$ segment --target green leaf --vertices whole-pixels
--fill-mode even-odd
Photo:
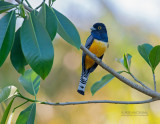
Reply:
[[[24,18],[25,18],[25,9],[23,5],[24,4],[20,4],[19,6],[20,10],[20,16]]]
[[[13,98],[7,107],[4,113],[0,124],[5,124],[10,110],[13,102],[15,98]]]
[[[130,72],[131,59],[133,57],[129,54],[127,54],[125,55],[124,53],[124,67]]]
[[[70,44],[74,46],[79,49],[80,49],[81,42],[79,34],[76,28],[69,19],[59,12],[57,10],[53,9],[57,17],[58,29],[57,31],[60,36],[66,41]]]
[[[16,12],[12,11],[10,12],[3,17],[0,21],[0,66],[2,66],[2,65],[6,59],[10,51],[13,44],[15,33],[15,28],[16,18],[15,13]]]
[[[42,7],[38,15],[38,17],[43,26],[45,26],[45,27],[47,30],[50,36],[51,40],[53,40],[56,34],[57,30],[57,21],[56,16],[52,8],[48,7],[45,3],[42,5]]]
[[[160,45],[156,46],[151,50],[151,51],[149,55],[149,59],[152,69],[153,73],[155,69],[158,64],[159,64],[160,60]]]
[[[26,91],[32,95],[36,96],[36,95],[38,92],[40,85],[40,76],[39,76],[31,69],[27,70],[24,74],[25,75],[21,75],[19,79],[19,81],[22,85]]]
[[[130,70],[131,60],[132,56],[129,54],[124,54],[124,57],[120,59],[116,60],[123,65],[129,72]]]
[[[21,28],[21,32],[20,34],[21,40],[21,44],[22,50],[27,62],[35,72],[39,75],[44,79],[45,79],[47,75],[48,75],[52,67],[54,55],[54,52],[52,44],[50,37],[48,33],[42,24],[40,23],[38,18],[32,13],[31,13],[27,19],[26,17]]]
[[[25,65],[27,65],[27,63],[24,56],[21,48],[20,37],[20,28],[19,28],[16,33],[15,36],[14,44],[12,48],[10,57],[12,64],[17,71],[22,74],[24,73],[25,69]]]
[[[152,51],[153,46],[149,44],[141,44],[143,45],[139,45],[138,48],[139,53],[148,64],[150,65],[149,56],[151,49]]]
[[[35,117],[36,111],[36,104],[34,103],[32,104],[20,113],[20,114],[16,122],[16,124],[34,124]]]
[[[4,101],[13,96],[17,89],[15,86],[6,86],[8,87],[4,87],[3,89],[0,89],[0,103]]]
[[[36,15],[34,16],[38,16],[39,12],[36,10],[33,10],[29,13]],[[40,21],[40,20],[39,19],[39,21]]]
[[[92,85],[91,90],[92,95],[93,95],[100,89],[110,82],[114,77],[112,74],[108,74],[103,77],[102,78],[100,81],[96,82]],[[119,74],[123,72],[124,71],[120,71],[116,73],[120,73]]]
[[[0,1],[0,14],[15,7],[18,6],[13,4],[12,4],[8,2]]]

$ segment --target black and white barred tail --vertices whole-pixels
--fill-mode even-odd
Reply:
[[[79,84],[77,92],[81,94],[82,95],[84,95],[86,84],[88,80],[89,74],[91,73],[88,73],[82,72]]]

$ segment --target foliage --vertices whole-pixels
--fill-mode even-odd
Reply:
[[[53,64],[54,56],[54,49],[52,43],[57,33],[59,33],[65,41],[79,49],[81,44],[80,37],[78,32],[74,25],[69,19],[55,9],[51,7],[55,0],[50,0],[48,5],[44,3],[41,5],[41,9],[39,11],[35,10],[29,12],[24,8],[23,4],[16,5],[4,1],[0,1],[0,13],[2,13],[12,9],[9,13],[7,13],[4,17],[0,19],[0,35],[1,33],[0,42],[0,66],[2,66],[8,55],[11,51],[10,58],[12,64],[18,73],[22,74],[19,79],[19,81],[27,92],[36,97],[40,86],[40,80],[46,78],[51,70]],[[9,104],[5,112],[1,123],[5,123],[7,119],[13,101],[17,96],[21,96],[18,90],[13,94],[11,94],[11,90],[13,86],[3,88],[0,92],[0,103],[3,102],[12,96],[14,97]],[[32,103],[28,108],[21,112],[18,118],[16,123],[34,123],[36,107],[36,103]],[[19,17],[24,18],[22,26],[15,32],[16,22],[16,18]],[[25,66],[28,65],[32,68],[25,71]],[[20,11],[15,11],[17,9]]]

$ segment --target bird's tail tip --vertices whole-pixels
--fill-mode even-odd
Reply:
[[[82,95],[84,95],[84,91],[80,90],[78,90],[76,91]]]

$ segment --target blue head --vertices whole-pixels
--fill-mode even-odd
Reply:
[[[108,42],[108,37],[106,28],[104,24],[102,23],[95,23],[91,29],[91,34],[95,39],[100,40],[104,42]]]

